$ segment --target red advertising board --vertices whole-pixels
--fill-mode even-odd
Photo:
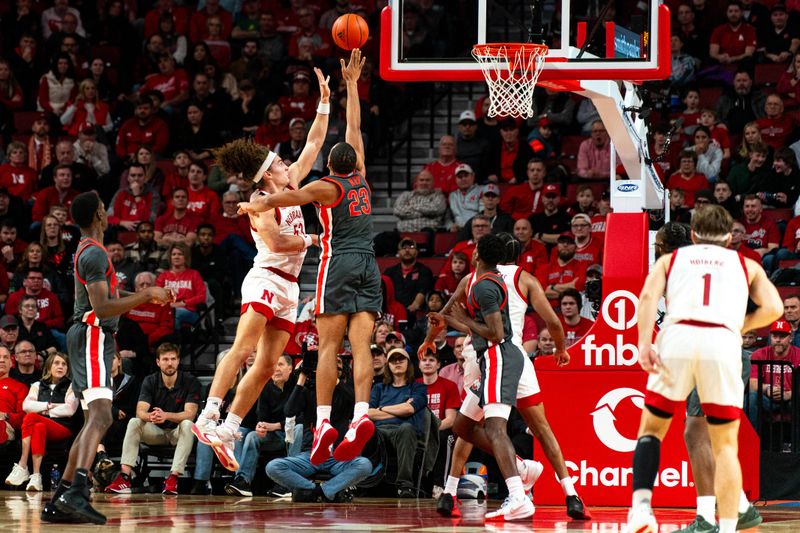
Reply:
[[[550,358],[537,358],[536,367],[549,422],[560,444],[567,466],[582,497],[590,505],[629,506],[631,497],[632,459],[644,397],[646,376],[637,363],[637,316],[638,296],[648,270],[648,227],[645,213],[609,214],[603,266],[603,300],[596,322],[586,336],[568,350],[572,359],[567,367],[558,368]],[[696,496],[688,457],[683,440],[684,416],[678,413],[673,419],[671,427],[661,448],[661,461],[653,503],[657,506],[695,506]],[[759,441],[749,422],[743,417],[740,431],[739,454],[743,470],[745,491],[751,500],[758,497],[759,471]],[[547,468],[536,486],[535,501],[541,504],[562,504],[564,496],[553,471]],[[535,457],[544,458],[541,448],[536,442]]]

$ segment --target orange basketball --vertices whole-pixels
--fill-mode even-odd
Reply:
[[[332,27],[332,36],[334,41],[337,46],[345,50],[349,50],[362,47],[367,41],[369,34],[369,30],[367,22],[360,16],[356,14],[346,14],[339,17],[334,23]]]

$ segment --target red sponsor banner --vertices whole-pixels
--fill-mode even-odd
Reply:
[[[568,470],[579,492],[588,505],[629,506],[631,496],[632,462],[645,391],[646,375],[638,365],[637,326],[638,295],[648,271],[648,227],[645,213],[609,214],[606,232],[603,272],[603,300],[596,322],[584,338],[570,348],[571,361],[568,367],[557,368],[550,357],[537,359],[536,368],[550,424],[560,444]],[[674,418],[661,449],[661,460],[653,503],[657,506],[695,506],[696,496],[689,460],[683,440],[684,416],[679,412]],[[759,440],[749,422],[743,416],[740,430],[739,455],[743,470],[745,491],[751,500],[758,497],[759,471]],[[547,469],[537,484],[535,494],[536,504],[563,504],[563,492],[552,470]],[[543,452],[537,441],[534,456],[544,458]]]

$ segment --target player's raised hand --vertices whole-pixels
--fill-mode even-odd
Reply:
[[[554,358],[558,366],[561,367],[566,366],[570,361],[570,357],[567,351],[563,350],[564,351],[556,351],[554,354]]]
[[[648,342],[639,346],[639,363],[645,371],[651,374],[657,374],[661,372],[662,368],[662,363],[660,357],[654,348],[652,344]]]
[[[268,196],[261,196],[249,202],[239,202],[238,207],[238,214],[257,214],[272,209],[268,202]]]
[[[356,82],[360,77],[362,68],[365,63],[366,58],[361,58],[361,52],[359,48],[354,48],[351,52],[351,56],[350,60],[346,65],[343,59],[340,59],[343,79],[347,82]]]
[[[330,96],[330,90],[329,86],[330,76],[325,77],[320,69],[315,67],[314,71],[317,76],[319,85],[320,99],[320,103],[325,103],[329,102]]]

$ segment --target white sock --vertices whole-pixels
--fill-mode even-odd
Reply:
[[[242,418],[232,413],[229,413],[226,418],[224,423],[224,427],[228,428],[232,433],[236,433],[239,429],[242,421]]]
[[[728,519],[719,519],[719,533],[735,533],[738,520],[734,518]]]
[[[446,483],[444,490],[444,493],[449,494],[453,496],[457,495],[458,484],[460,480],[459,478],[448,475]]]
[[[353,416],[352,421],[357,421],[363,416],[367,415],[369,407],[369,404],[366,402],[356,402],[354,406]]]
[[[745,513],[748,509],[750,507],[750,503],[743,489],[740,493],[740,499],[738,508],[738,512],[741,513]]]
[[[220,413],[220,407],[222,403],[222,399],[217,397],[207,397],[206,404],[202,413],[201,416],[209,420],[218,420]]]
[[[509,492],[509,496],[515,499],[524,498],[525,494],[524,490],[520,476],[516,475],[506,479],[506,484]]]
[[[577,493],[572,482],[571,477],[567,476],[559,481],[562,487],[563,493],[564,491],[565,496],[577,496]]]
[[[329,421],[331,413],[331,405],[318,405],[316,412],[317,413],[316,428],[319,429],[324,421]]]
[[[632,499],[632,506],[635,508],[641,505],[651,506],[652,494],[652,489],[638,489],[633,492]]]
[[[716,505],[716,496],[697,496],[697,514],[705,519],[709,524],[714,525],[716,521],[715,509]]]

